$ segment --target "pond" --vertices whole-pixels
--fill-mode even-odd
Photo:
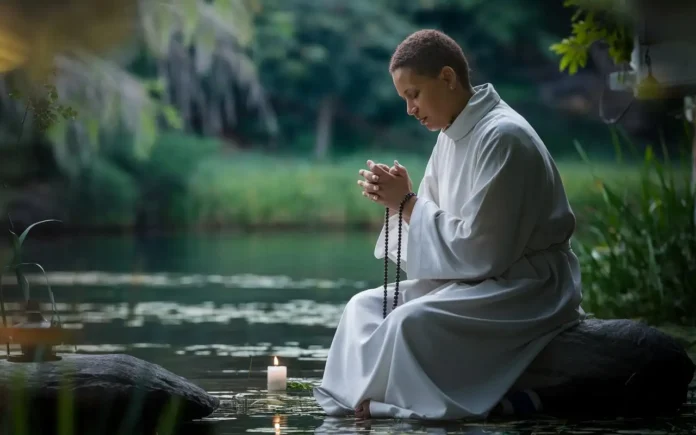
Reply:
[[[374,433],[389,432],[443,434],[640,433],[692,433],[696,428],[696,400],[692,399],[679,419],[576,422],[541,419],[527,422],[491,421],[484,424],[423,425],[399,420],[358,423],[351,419],[325,419],[308,392],[269,395],[264,391],[266,370],[275,355],[287,367],[289,379],[313,383],[319,380],[335,327],[346,301],[363,288],[381,286],[383,264],[373,257],[375,233],[285,233],[166,236],[138,239],[123,236],[76,237],[47,241],[28,240],[25,261],[37,261],[47,270],[62,321],[81,330],[82,340],[76,351],[83,353],[126,353],[151,361],[187,378],[221,398],[222,406],[214,415],[187,428],[185,433],[197,434],[280,433]],[[44,292],[41,286],[32,286],[33,292]]]

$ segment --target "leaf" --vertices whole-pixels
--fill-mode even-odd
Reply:
[[[13,246],[13,251],[14,253],[12,262],[11,260],[11,265],[14,265],[19,263],[21,258],[21,244],[18,237],[17,236],[14,232],[10,230],[11,237],[11,241]]]
[[[567,42],[569,40],[565,39],[560,43],[555,43],[550,46],[549,49],[555,53],[560,55],[564,54],[568,52],[570,48]]]
[[[45,220],[37,222],[36,222],[25,229],[23,233],[19,236],[18,243],[20,249],[24,241],[28,235],[31,229],[36,226],[44,223],[53,222],[62,222],[62,221],[54,219],[47,219],[49,220]]]
[[[18,266],[33,266],[39,268],[45,280],[50,301],[51,301],[53,313],[58,319],[58,324],[61,324],[60,316],[57,309],[54,294],[52,290],[46,273],[44,269],[40,264],[36,263],[22,263]],[[53,323],[52,319],[50,323]]]
[[[183,121],[179,113],[174,106],[170,105],[164,105],[161,110],[164,117],[169,126],[177,130],[181,130],[183,127]]]
[[[566,54],[566,55],[562,57],[559,67],[559,69],[562,73],[568,67],[572,59],[572,55],[570,54]]]

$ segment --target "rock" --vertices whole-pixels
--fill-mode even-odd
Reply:
[[[671,337],[643,323],[627,320],[608,320],[588,319],[575,327],[559,335],[538,355],[515,385],[514,390],[530,389],[537,393],[542,403],[544,414],[590,414],[594,416],[624,416],[637,415],[644,416],[676,411],[686,402],[689,385],[694,376],[695,366],[683,348]]]
[[[58,398],[62,388],[73,396],[73,409],[76,424],[84,426],[99,424],[106,430],[119,428],[123,429],[124,422],[130,422],[131,427],[153,427],[157,425],[173,399],[179,399],[176,423],[185,422],[209,416],[219,405],[219,400],[191,382],[159,366],[131,356],[118,354],[96,355],[65,354],[60,361],[39,363],[12,363],[5,360],[0,361],[0,413],[11,412],[19,392],[32,400],[27,408],[37,415],[29,416],[34,424],[38,418],[43,426],[55,428],[56,416],[54,410],[58,409]],[[20,391],[16,389],[17,376],[23,377]],[[70,389],[64,389],[68,381]]]

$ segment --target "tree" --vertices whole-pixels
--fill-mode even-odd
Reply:
[[[314,154],[317,159],[324,159],[330,151],[335,120],[339,109],[345,107],[368,116],[377,114],[380,105],[395,98],[393,87],[387,68],[391,53],[401,40],[416,29],[407,17],[388,7],[388,3],[371,0],[353,0],[349,2],[340,0],[265,0],[263,12],[258,15],[254,59],[261,71],[264,83],[281,106],[286,102],[295,103],[298,110],[313,113],[316,120]]]
[[[145,157],[162,128],[177,128],[212,135],[218,134],[235,121],[236,89],[247,90],[247,103],[258,110],[269,131],[275,133],[276,120],[246,49],[253,37],[253,17],[259,6],[258,0],[122,0],[118,3],[83,0],[59,0],[59,8],[49,9],[41,1],[13,0],[3,5],[0,23],[0,51],[14,53],[8,61],[0,55],[0,67],[4,67],[2,106],[12,108],[15,113],[22,113],[27,101],[44,111],[29,117],[27,124],[36,126],[41,117],[53,121],[45,125],[59,164],[67,174],[76,175],[91,161],[101,144],[131,142],[134,156]],[[28,98],[14,104],[8,98],[9,88]],[[74,112],[55,111],[65,106],[73,107],[80,115],[74,119]],[[44,134],[40,128],[35,130],[36,135]]]

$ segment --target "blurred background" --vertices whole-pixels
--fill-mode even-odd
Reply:
[[[644,99],[608,87],[610,73],[626,70],[634,30],[605,12],[614,2],[546,0],[124,0],[117,2],[62,0],[25,2],[9,0],[0,7],[0,199],[4,227],[18,233],[32,223],[50,218],[62,221],[35,226],[22,248],[25,260],[41,263],[55,292],[63,322],[85,332],[80,352],[130,351],[214,386],[250,367],[263,370],[273,354],[289,360],[290,375],[317,379],[344,302],[358,290],[381,285],[382,263],[372,256],[384,210],[362,197],[356,180],[367,159],[389,163],[398,158],[417,184],[437,137],[406,115],[406,107],[395,91],[387,68],[391,54],[402,38],[421,28],[442,29],[461,44],[471,65],[473,85],[491,82],[505,101],[531,121],[555,158],[579,221],[574,243],[583,262],[587,310],[600,316],[642,318],[657,324],[689,325],[680,331],[689,336],[695,305],[693,202],[688,192],[693,126],[685,116],[683,95]],[[45,303],[43,276],[26,271],[34,295]],[[19,290],[11,286],[5,300],[19,301]]]
[[[381,210],[362,198],[355,182],[367,159],[408,162],[417,180],[437,136],[407,117],[405,105],[395,92],[387,67],[391,53],[404,36],[422,27],[439,28],[457,39],[471,62],[473,84],[492,82],[504,99],[532,122],[560,165],[566,168],[568,189],[579,195],[585,169],[570,170],[579,155],[573,141],[578,141],[597,162],[616,163],[613,128],[628,134],[639,150],[650,144],[659,151],[662,138],[673,152],[685,133],[681,116],[682,99],[635,101],[631,93],[607,89],[608,74],[621,68],[613,62],[608,44],[594,43],[585,54],[586,63],[571,74],[558,68],[562,58],[550,48],[570,35],[575,7],[560,0],[416,1],[411,2],[358,0],[121,1],[108,3],[64,0],[23,7],[31,34],[22,51],[19,36],[2,47],[6,57],[28,57],[22,69],[7,71],[0,88],[0,145],[4,204],[18,226],[50,217],[64,221],[54,231],[102,234],[108,232],[140,234],[206,229],[351,228],[381,224]],[[27,110],[21,87],[31,74],[34,110]],[[80,20],[93,20],[95,25],[84,25]]]

